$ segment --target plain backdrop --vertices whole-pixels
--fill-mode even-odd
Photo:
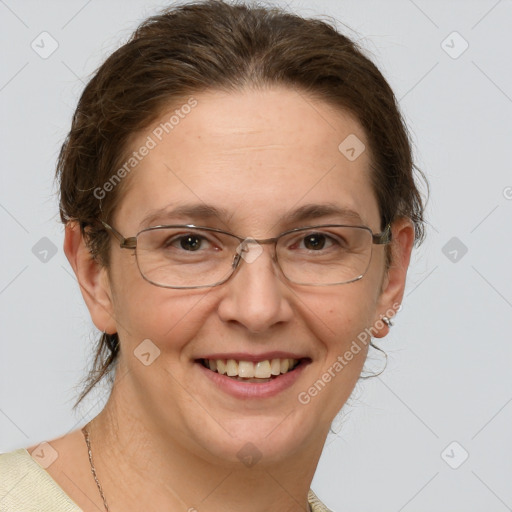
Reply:
[[[512,4],[511,0],[449,1],[404,0],[382,1],[290,0],[289,9],[307,16],[327,15],[336,19],[340,30],[357,41],[380,68],[395,92],[414,141],[416,164],[426,172],[432,189],[427,211],[429,223],[426,242],[413,255],[403,307],[389,336],[378,343],[389,356],[388,368],[379,376],[359,383],[352,398],[332,427],[312,487],[333,511],[426,512],[497,512],[512,510],[512,379],[511,374],[512,264],[512,68]],[[28,446],[78,428],[98,413],[105,400],[105,390],[98,389],[75,414],[71,409],[90,361],[92,344],[98,333],[91,322],[62,248],[63,228],[60,224],[53,178],[57,154],[69,127],[79,95],[94,69],[127,38],[139,22],[167,3],[147,0],[80,0],[58,1],[0,0],[0,33],[2,64],[0,70],[1,141],[0,232],[1,239],[0,292],[0,453]],[[371,368],[379,369],[385,360],[371,350]]]

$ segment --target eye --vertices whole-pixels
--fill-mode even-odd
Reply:
[[[211,247],[211,243],[207,238],[199,234],[195,233],[188,233],[181,235],[175,236],[168,239],[165,244],[165,247],[172,247],[178,249],[182,249],[189,252],[196,252],[202,249],[206,249]]]
[[[303,238],[302,241],[306,249],[315,251],[316,250],[321,250],[325,248],[326,244],[332,243],[332,239],[331,239],[322,233],[310,233]]]
[[[337,243],[333,238],[325,233],[319,232],[311,232],[301,238],[295,246],[294,248],[305,249],[311,251],[319,251],[330,248]]]
[[[204,240],[202,237],[195,235],[187,235],[179,238],[181,248],[192,251],[196,251],[200,249],[202,244]]]

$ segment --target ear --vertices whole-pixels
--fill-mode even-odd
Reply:
[[[93,322],[98,329],[109,334],[117,332],[116,323],[113,312],[114,311],[110,284],[106,268],[93,258],[91,252],[87,247],[78,222],[70,220],[66,225],[65,230],[64,251],[78,281],[83,297],[88,308]]]
[[[381,338],[385,336],[389,333],[389,326],[382,321],[382,317],[386,316],[391,319],[398,311],[402,302],[405,288],[407,271],[408,269],[415,236],[414,226],[411,220],[407,218],[401,218],[392,223],[391,260],[390,267],[386,273],[382,284],[381,293],[377,303],[376,318],[374,319],[375,333],[375,338]]]

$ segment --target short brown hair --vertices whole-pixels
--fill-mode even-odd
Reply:
[[[124,182],[99,201],[93,191],[107,182],[126,157],[131,137],[149,126],[169,105],[206,90],[238,91],[248,86],[261,87],[284,84],[352,113],[363,127],[369,142],[372,158],[371,180],[378,202],[382,227],[400,217],[410,218],[414,224],[417,243],[424,239],[423,202],[413,172],[424,178],[414,164],[408,132],[392,90],[380,72],[355,43],[325,21],[306,19],[278,8],[229,4],[221,0],[207,0],[169,8],[143,22],[124,45],[112,54],[98,69],[83,91],[73,118],[71,129],[61,149],[57,166],[57,178],[60,183],[60,215],[63,222],[78,221],[93,256],[108,269],[110,242],[108,235],[96,221],[101,218],[108,222],[121,198]],[[110,376],[120,350],[117,335],[103,334],[98,343],[94,364],[75,407],[106,374]]]

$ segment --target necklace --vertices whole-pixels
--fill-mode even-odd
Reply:
[[[92,474],[96,483],[98,489],[104,505],[106,512],[110,512],[100,483],[97,477],[95,468],[93,462],[91,447],[88,430],[85,425],[82,429],[83,436],[84,435],[88,450],[88,455]]]

